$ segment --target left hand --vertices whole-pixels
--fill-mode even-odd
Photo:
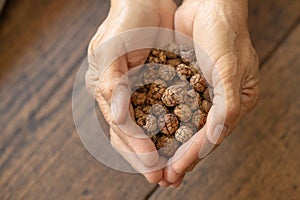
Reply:
[[[113,49],[121,47],[128,48],[131,44],[126,40],[119,40],[118,35],[133,29],[139,29],[145,27],[152,27],[173,29],[173,18],[176,7],[172,0],[166,0],[162,1],[158,0],[111,0],[111,6],[109,14],[94,36],[90,43],[88,55],[89,68],[86,74],[86,84],[88,89],[96,99],[105,119],[110,126],[110,141],[113,148],[125,158],[132,167],[143,174],[150,183],[158,183],[163,177],[163,170],[160,166],[160,163],[164,163],[163,159],[159,157],[154,144],[134,122],[128,114],[130,109],[129,103],[130,97],[129,91],[119,83],[124,75],[131,69],[145,62],[150,50],[144,49],[129,52],[121,56],[113,62],[107,67],[106,59],[110,58],[110,56],[119,52]],[[114,39],[115,43],[111,43],[104,48],[100,48],[106,41]],[[154,43],[155,37],[150,37],[147,42]],[[113,91],[117,94],[113,99]],[[136,40],[137,36],[131,35]]]
[[[176,187],[180,185],[186,172],[193,169],[199,161],[219,144],[233,131],[238,124],[241,118],[255,106],[258,100],[259,95],[258,66],[259,65],[256,53],[252,46],[247,25],[248,11],[248,0],[242,0],[238,1],[230,0],[185,0],[175,13],[175,30],[183,33],[194,39],[196,54],[197,52],[197,46],[202,48],[207,54],[214,66],[207,66],[206,65],[197,53],[198,62],[206,79],[214,88],[214,94],[213,105],[208,115],[207,123],[193,138],[178,149],[176,153],[167,166],[164,171],[164,180],[160,181],[161,186],[171,186]]]

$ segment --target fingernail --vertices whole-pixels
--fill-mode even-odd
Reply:
[[[216,126],[212,134],[213,138],[211,139],[215,140],[212,142],[215,144],[219,144],[227,135],[228,127],[225,125],[220,124],[216,125]]]

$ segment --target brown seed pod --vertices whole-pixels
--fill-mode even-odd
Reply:
[[[131,101],[133,104],[133,105],[137,106],[142,105],[144,104],[147,98],[147,90],[146,88],[142,86],[143,87],[140,87],[132,93],[131,97]]]
[[[158,119],[158,127],[160,131],[161,132],[167,135],[172,135],[170,134],[176,133],[174,132],[178,129],[179,123],[179,122],[177,118],[174,114],[170,113],[167,114],[163,115],[161,115]]]
[[[157,117],[161,117],[159,116],[164,115],[167,113],[168,113],[168,109],[164,106],[159,104],[154,104],[156,105],[151,106],[150,111],[151,114]]]
[[[194,135],[197,131],[198,133],[198,127],[194,125],[192,119],[187,122],[181,122],[180,124],[180,128],[182,126],[186,126],[190,128],[191,129],[192,129]],[[193,117],[193,112],[192,115]]]
[[[176,75],[176,71],[175,71],[174,67],[173,67],[169,65],[162,65],[159,69],[158,73],[161,79],[166,80],[164,81],[169,81],[173,80]]]
[[[191,88],[190,84],[187,80],[183,80],[179,79],[177,80],[176,80],[171,84],[174,85],[179,85],[186,91],[190,90]]]
[[[156,148],[160,151],[158,151],[162,156],[169,157],[173,156],[178,148],[179,148],[180,144],[174,137],[164,135],[157,138],[157,139],[155,143]]]
[[[177,105],[174,110],[174,114],[177,116],[180,121],[185,122],[189,121],[190,120],[192,116],[192,112],[190,108],[188,108],[190,107],[184,104],[179,104],[181,105]]]
[[[150,55],[147,60],[148,63],[159,63],[159,58],[154,56]]]
[[[175,106],[179,104],[184,102],[187,90],[186,92],[186,88],[181,85],[175,85],[168,87],[165,91],[162,97],[162,99],[163,103],[167,106]]]
[[[182,63],[183,64],[179,64],[176,69],[177,72],[180,78],[183,80],[190,78],[194,73],[194,69],[190,66]]]
[[[152,49],[151,54],[149,57],[148,61],[151,63],[154,63],[165,64],[167,60],[167,58],[166,54],[164,50]]]
[[[199,74],[196,74],[192,76],[190,80],[190,83],[197,92],[204,92],[207,87],[205,79]]]
[[[147,133],[152,135],[157,133],[157,120],[155,116],[151,115],[147,115],[143,117],[142,117],[137,120],[137,124],[143,128]]]
[[[150,106],[158,104],[163,105],[165,104],[160,100],[162,99],[155,99],[150,97],[146,99],[146,104],[150,105]]]
[[[212,102],[212,93],[213,91],[208,88],[207,87],[203,93],[204,100],[205,98],[207,101]]]
[[[196,60],[194,62],[193,60],[190,64],[192,67],[193,65],[193,67],[196,71],[195,75],[197,73],[198,73],[202,74],[201,70]]]
[[[193,89],[192,89],[188,91],[186,95],[185,103],[189,106],[191,110],[196,110],[200,108],[199,106],[199,102],[201,102],[201,96]]]
[[[159,49],[152,49],[151,52],[152,55],[156,57],[159,57],[160,51]]]
[[[168,59],[173,59],[177,58],[177,54],[173,52],[169,51],[166,51],[165,53]]]
[[[195,132],[202,128],[205,124],[208,112],[211,106],[212,93],[210,93],[200,69],[196,61],[194,50],[184,46],[179,46],[176,44],[170,44],[164,50],[156,49],[152,49],[147,61],[148,63],[143,66],[139,73],[133,74],[134,79],[130,85],[133,91],[132,98],[132,102],[136,121],[145,131],[149,138],[154,142],[161,155],[168,157],[172,156],[180,145],[192,137]]]
[[[175,136],[176,140],[182,143],[184,143],[188,141],[193,135],[194,134],[192,129],[190,127],[184,126],[180,126],[176,132],[175,131]]]
[[[196,57],[194,49],[188,47],[184,45],[180,45],[180,53],[181,57],[184,62],[192,62],[196,60]]]
[[[201,71],[197,68],[198,67],[193,64],[191,63],[190,62],[189,66],[191,70],[193,75],[196,74],[200,73],[201,75]]]
[[[197,127],[199,131],[204,125],[205,125],[207,116],[205,113],[199,110],[195,111],[197,112],[194,112],[192,119],[192,121],[193,125]]]
[[[206,100],[203,100],[202,103],[202,109],[207,113],[208,113],[212,106],[212,103]]]
[[[143,80],[145,84],[153,83],[153,82],[157,80],[159,76],[157,72],[157,66],[153,64],[146,64],[143,68]]]
[[[159,83],[157,80],[156,82],[151,84],[148,94],[147,93],[148,97],[146,98],[151,98],[153,99],[160,100],[166,89],[166,84],[164,83]]]
[[[160,51],[158,58],[159,58],[159,63],[162,64],[166,64],[167,60],[167,57],[165,51]]]
[[[154,135],[148,134],[148,137],[151,139],[154,144],[155,144],[155,143],[159,137],[159,135],[157,134],[152,134]]]
[[[145,116],[149,114],[150,112],[151,106],[149,105],[141,105],[143,106],[139,106],[134,109],[135,118],[137,119]]]
[[[171,43],[167,45],[164,49],[169,52],[172,52],[173,54],[180,55],[180,48],[178,44],[174,43]]]
[[[167,64],[170,65],[174,66],[175,67],[179,65],[180,63],[181,65],[181,59],[177,58],[175,59],[171,59],[167,60]]]

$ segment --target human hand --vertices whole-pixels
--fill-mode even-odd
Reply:
[[[193,38],[198,63],[208,83],[214,87],[214,94],[213,105],[208,115],[207,122],[205,126],[189,141],[181,146],[173,157],[164,171],[164,180],[160,181],[160,186],[179,186],[186,172],[193,169],[198,162],[219,144],[233,131],[238,124],[242,116],[251,110],[257,103],[259,96],[258,65],[259,65],[256,53],[252,46],[248,30],[247,22],[248,14],[248,0],[237,1],[231,0],[185,0],[175,13],[174,24],[175,31],[181,32]],[[208,62],[207,55],[211,62]],[[206,57],[202,54],[206,52]]]
[[[112,94],[121,78],[128,70],[145,62],[150,50],[138,50],[125,54],[112,63],[106,71],[103,62],[103,58],[107,57],[110,49],[100,55],[97,49],[102,43],[126,31],[137,28],[148,27],[157,27],[173,29],[174,13],[177,6],[170,0],[161,1],[157,0],[146,1],[142,0],[112,0],[109,15],[99,28],[92,40],[89,47],[88,53],[89,69],[86,75],[86,81],[88,89],[93,93],[107,122],[110,126],[110,140],[112,145],[135,169],[143,174],[150,183],[157,183],[163,178],[163,170],[156,167],[161,161],[151,140],[144,136],[144,134],[138,126],[134,124],[129,115],[129,99],[130,95],[125,87],[118,87],[116,100],[112,106]],[[128,45],[124,40],[122,46]],[[115,47],[111,47],[112,52]],[[120,129],[121,126],[125,129]]]

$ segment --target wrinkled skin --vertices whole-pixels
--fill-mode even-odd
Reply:
[[[184,154],[164,170],[164,179],[159,184],[166,186],[175,183],[175,187],[180,183],[186,171],[192,170],[202,157],[206,155],[225,139],[236,127],[241,118],[255,106],[258,100],[259,95],[258,66],[259,65],[256,53],[251,44],[247,23],[248,11],[248,1],[200,0],[186,0],[181,7],[178,8],[175,14],[174,24],[175,30],[183,33],[193,38],[196,44],[195,49],[199,46],[206,52],[212,61],[214,66],[208,66],[202,69],[207,80],[213,85],[215,95],[213,105],[209,114],[207,124],[200,132],[196,134],[187,151],[183,153],[179,148],[177,155]],[[198,59],[200,66],[206,65]],[[217,72],[219,76],[214,76]],[[216,135],[212,134],[217,131]]]
[[[145,156],[134,156],[126,154],[126,152],[145,153],[155,151],[155,145],[147,138],[142,139],[123,134],[121,130],[110,128],[111,143],[120,154],[135,168],[139,171],[152,171],[143,174],[150,183],[158,183],[164,187],[170,186],[175,187],[180,185],[186,172],[192,170],[197,163],[219,144],[234,130],[241,118],[256,105],[259,95],[258,72],[258,60],[250,40],[247,24],[248,10],[247,0],[236,1],[230,0],[185,0],[178,9],[171,0],[160,1],[126,0],[114,0],[112,4],[108,17],[98,30],[90,44],[89,51],[89,61],[90,65],[86,77],[87,87],[93,92],[106,119],[112,127],[119,123],[127,123],[126,115],[119,111],[129,103],[126,92],[121,89],[118,94],[120,99],[116,105],[111,105],[111,95],[120,77],[133,67],[144,62],[149,52],[146,50],[133,52],[123,56],[111,65],[98,82],[99,77],[93,72],[98,71],[101,67],[99,63],[95,64],[97,60],[96,49],[102,42],[124,31],[141,27],[162,27],[176,30],[185,34],[194,39],[198,61],[207,80],[214,88],[215,98],[206,125],[192,139],[182,146],[168,162],[167,168],[151,170],[158,164],[165,161],[155,153]],[[200,47],[205,51],[213,64],[204,63],[197,49]]]
[[[143,174],[150,183],[156,183],[163,179],[163,169],[154,170],[157,164],[163,162],[163,159],[158,156],[155,146],[149,138],[137,138],[131,135],[123,133],[120,129],[116,128],[116,124],[128,125],[129,127],[132,120],[127,117],[128,110],[124,109],[129,104],[128,93],[123,87],[119,88],[117,99],[120,100],[115,104],[111,106],[111,101],[112,93],[121,77],[130,69],[140,64],[144,63],[149,53],[147,50],[140,50],[129,53],[123,56],[113,63],[109,68],[100,78],[98,72],[102,70],[106,66],[101,66],[100,56],[106,57],[103,55],[97,55],[97,48],[103,42],[125,31],[137,28],[148,27],[159,27],[173,29],[174,14],[176,6],[171,0],[161,1],[157,0],[151,1],[137,0],[139,1],[125,0],[113,0],[111,3],[111,8],[108,16],[99,28],[97,32],[90,43],[88,55],[89,69],[86,75],[86,81],[88,89],[93,93],[107,122],[110,124],[110,138],[112,146],[138,171],[148,172]],[[139,155],[130,154],[131,151],[137,154],[145,154],[148,152],[155,152],[148,155]],[[113,116],[111,110],[117,110]],[[139,133],[131,133],[137,135]]]

